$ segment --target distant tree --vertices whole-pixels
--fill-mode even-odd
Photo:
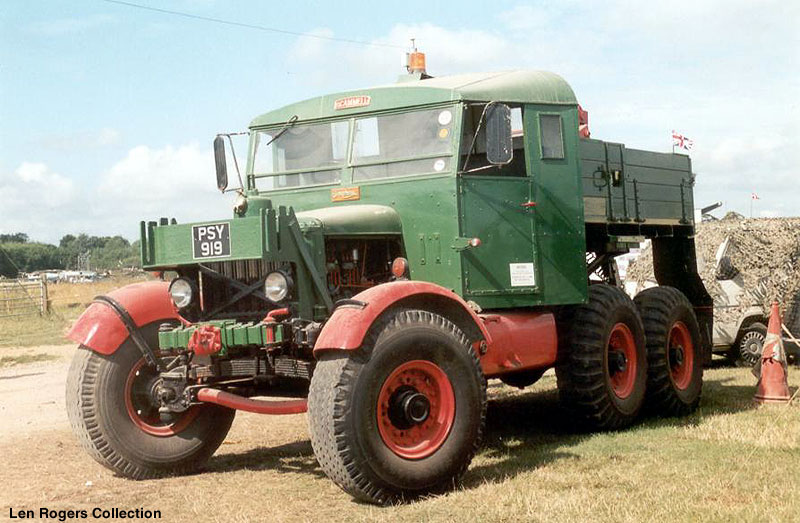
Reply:
[[[29,240],[28,234],[24,233],[17,232],[12,234],[0,234],[0,244],[7,243],[27,243]]]
[[[59,243],[59,252],[63,263],[69,268],[78,269],[78,257],[89,253],[89,267],[94,270],[106,270],[124,267],[139,266],[139,245],[137,241],[132,246],[128,240],[121,236],[89,236],[85,234],[73,235],[69,234],[62,237]]]
[[[59,251],[56,246],[48,244],[27,242],[28,243],[4,243],[0,249],[0,273],[8,277],[17,277],[18,271],[29,272],[48,269],[63,269]]]

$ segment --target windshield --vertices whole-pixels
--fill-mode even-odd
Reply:
[[[269,190],[337,183],[341,181],[343,167],[353,167],[352,178],[354,182],[390,177],[420,175],[442,172],[449,169],[452,151],[454,116],[452,108],[436,109],[377,116],[356,117],[351,119],[315,124],[295,124],[280,135],[280,128],[257,132],[255,136],[252,174],[259,179],[259,188]],[[270,143],[274,136],[278,137]]]

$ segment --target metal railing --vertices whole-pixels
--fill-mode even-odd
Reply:
[[[42,315],[48,312],[48,296],[47,283],[43,278],[39,280],[0,280],[0,319],[27,316]]]

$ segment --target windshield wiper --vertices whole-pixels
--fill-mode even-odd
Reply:
[[[295,122],[299,119],[298,115],[293,115],[283,126],[264,146],[264,147],[268,146],[284,134],[287,130],[293,126]]]

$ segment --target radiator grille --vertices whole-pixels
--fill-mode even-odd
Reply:
[[[224,276],[238,281],[248,286],[254,284],[263,278],[269,273],[280,268],[287,268],[283,264],[261,260],[241,260],[237,261],[212,262],[206,263],[202,265]],[[228,302],[239,290],[222,279],[201,273],[200,278],[204,314],[209,314],[221,305]],[[253,319],[262,317],[273,307],[267,302],[255,296],[251,295],[243,298],[212,316],[217,318]]]

